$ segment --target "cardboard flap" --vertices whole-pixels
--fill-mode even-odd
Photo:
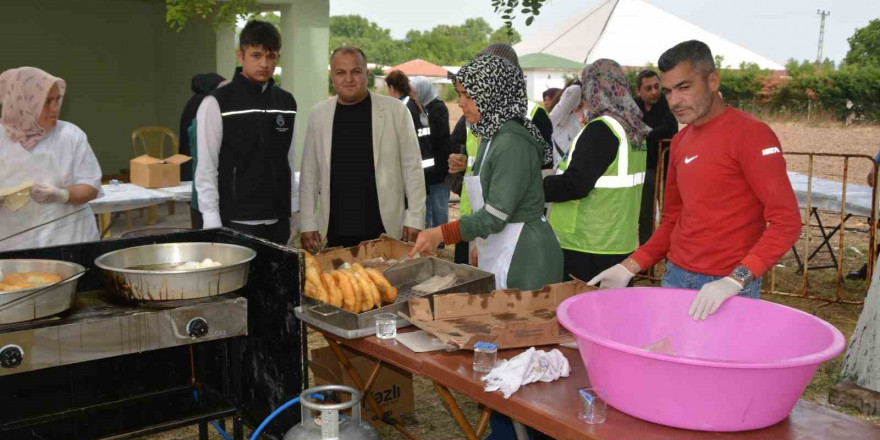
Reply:
[[[494,342],[501,348],[527,347],[573,341],[573,336],[557,322],[556,311],[559,303],[574,295],[596,290],[577,280],[563,283],[551,284],[539,290],[530,291],[508,290],[497,290],[487,294],[471,295],[457,293],[433,296],[433,315],[430,302],[427,298],[409,298],[410,315],[404,317],[414,325],[433,335],[443,342],[462,348],[472,349],[476,342]]]
[[[433,321],[433,318],[430,305],[430,301],[428,298],[408,297],[409,315],[412,319],[424,321]]]
[[[152,164],[160,164],[164,162],[157,158],[155,158],[145,154],[137,157],[131,160],[132,163],[151,165]]]
[[[553,307],[557,306],[556,298],[563,296],[554,294],[552,286],[548,286],[541,290],[529,291],[520,291],[515,289],[505,290],[497,290],[490,293],[477,295],[461,294],[434,295],[435,320],[490,314],[497,314],[515,311],[530,310]]]
[[[184,155],[180,154],[176,154],[174,155],[169,157],[165,159],[164,158],[165,163],[175,164],[179,165],[187,162],[191,160],[191,157]]]
[[[359,245],[350,247],[335,247],[325,249],[315,255],[316,260],[323,270],[334,270],[346,263],[352,263],[376,258],[393,259],[399,259],[409,254],[413,246],[383,234],[380,238],[375,239],[362,242]]]

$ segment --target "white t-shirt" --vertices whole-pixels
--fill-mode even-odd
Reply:
[[[63,189],[76,184],[86,184],[96,188],[101,196],[101,169],[84,132],[74,124],[59,120],[47,137],[42,140],[29,152],[18,143],[9,139],[4,128],[0,124],[0,187],[14,187],[24,182],[47,183]],[[100,239],[92,210],[88,206],[50,203],[42,204],[31,201],[15,212],[0,206],[0,251],[57,245],[95,240]],[[5,238],[31,227],[61,218],[58,220],[7,240]],[[80,212],[72,214],[83,208]]]

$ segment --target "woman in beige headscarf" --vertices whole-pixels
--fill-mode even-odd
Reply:
[[[95,240],[99,237],[93,214],[87,203],[101,195],[101,169],[83,131],[73,124],[58,119],[66,85],[65,81],[37,68],[22,67],[4,71],[0,76],[0,102],[2,109],[0,116],[0,251],[57,245]]]

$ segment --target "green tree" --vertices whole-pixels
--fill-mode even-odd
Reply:
[[[166,21],[171,28],[179,31],[183,29],[188,21],[195,18],[205,19],[216,11],[214,25],[235,23],[236,18],[242,18],[249,14],[258,10],[258,0],[228,0],[221,2],[217,8],[218,0],[166,0]],[[540,13],[540,9],[547,0],[489,0],[496,14],[499,14],[504,21],[510,42],[514,40],[515,32],[512,27],[512,22],[516,17],[516,8],[521,7],[520,11],[526,18],[525,23],[528,27]]]
[[[495,30],[482,18],[466,19],[464,24],[458,26],[446,25],[439,25],[428,31],[409,31],[405,37],[408,58],[420,58],[438,65],[460,65],[471,59],[491,42],[496,42],[504,34],[503,28]],[[513,37],[519,38],[517,33]],[[494,37],[496,41],[490,41]]]
[[[848,40],[850,47],[844,60],[847,65],[880,66],[880,19],[872,19],[867,26],[857,29],[853,35]]]
[[[383,28],[363,17],[356,15],[348,15],[344,16],[330,16],[330,49],[345,45],[351,45],[359,47],[364,51],[368,58],[369,62],[385,65],[392,65],[405,61],[405,49],[402,42],[393,39],[390,34],[390,30]]]
[[[166,22],[172,30],[181,31],[188,21],[199,18],[205,20],[211,15],[216,13],[213,22],[215,28],[221,24],[234,24],[237,18],[243,18],[248,14],[257,10],[257,0],[231,0],[222,2],[217,8],[218,0],[165,0],[166,6]]]
[[[505,23],[506,32],[509,34],[510,40],[513,40],[514,32],[512,25],[513,20],[516,18],[516,9],[522,7],[519,11],[526,17],[525,22],[525,26],[530,26],[534,20],[540,13],[540,9],[547,0],[490,0],[496,14],[500,15]]]
[[[263,11],[265,12],[252,13],[247,16],[247,21],[255,20],[259,20],[271,23],[280,31],[281,27],[281,18],[279,14],[275,12],[267,11]]]
[[[488,43],[504,43],[514,45],[522,41],[521,35],[517,31],[513,29],[509,31],[505,27],[501,27],[496,30],[490,35]]]

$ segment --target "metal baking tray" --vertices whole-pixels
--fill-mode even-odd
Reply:
[[[294,313],[300,320],[335,335],[349,339],[353,339],[375,334],[375,315],[383,313],[392,313],[396,315],[401,311],[408,311],[408,297],[430,297],[436,294],[453,293],[488,293],[495,289],[494,275],[471,266],[452,263],[448,261],[432,257],[418,259],[387,271],[384,275],[392,285],[398,288],[398,297],[394,303],[357,314],[302,295],[302,305],[295,308]],[[436,275],[446,275],[453,271],[457,278],[456,284],[448,288],[426,294],[413,291],[412,287]],[[412,325],[403,318],[398,318],[397,323],[398,328]]]

